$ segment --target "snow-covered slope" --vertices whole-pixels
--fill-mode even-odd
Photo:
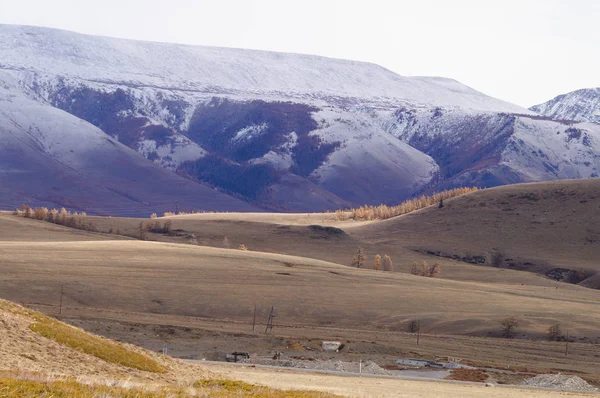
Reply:
[[[549,101],[542,104],[531,107],[531,110],[538,113],[555,119],[566,120],[570,120],[584,122],[600,123],[600,88],[585,89],[577,90],[566,94],[560,95]]]
[[[600,124],[557,122],[541,116],[501,114],[466,114],[462,112],[438,109],[426,111],[401,109],[389,115],[386,128],[390,133],[414,147],[432,156],[440,166],[438,188],[466,185],[492,186],[514,183],[579,178],[594,178],[600,175]]]
[[[20,90],[13,78],[0,71],[0,208],[13,208],[23,203],[53,207],[65,207],[97,214],[148,216],[153,212],[172,211],[177,204],[180,209],[224,210],[228,209],[251,210],[252,206],[222,194],[202,185],[188,181],[153,164],[92,125],[63,111],[27,98]]]
[[[137,87],[159,88],[180,91],[192,91],[288,98],[318,98],[353,97],[360,101],[387,103],[405,101],[415,104],[459,107],[480,110],[528,113],[523,108],[489,97],[451,79],[423,77],[405,77],[373,64],[307,55],[278,53],[261,51],[155,43],[91,36],[47,28],[0,25],[0,68],[24,72],[31,71],[44,75],[65,76],[73,79],[103,83],[124,83]]]
[[[78,120],[87,145],[93,142],[90,123],[97,134],[106,133],[122,152],[125,145],[145,157],[148,167],[161,166],[166,174],[190,184],[196,179],[263,208],[291,211],[306,211],[342,208],[358,204],[394,203],[418,193],[459,185],[492,185],[549,179],[594,177],[598,175],[598,128],[593,125],[578,125],[548,120],[531,111],[482,94],[451,79],[431,77],[403,77],[374,64],[305,55],[145,42],[91,36],[44,28],[0,25],[0,70],[12,77],[14,89],[32,105],[21,109],[0,103],[6,116],[0,127],[12,117],[22,121],[29,114],[37,117],[50,111],[71,115],[71,122]],[[42,143],[46,155],[56,152],[56,158],[78,171],[83,158],[72,155],[79,144],[79,128],[69,129],[63,137],[60,128],[40,129],[36,139]],[[238,209],[239,203],[223,201],[223,206]],[[47,118],[43,125],[53,125],[53,118]],[[96,149],[86,150],[88,158]],[[173,171],[190,179],[182,180]]]

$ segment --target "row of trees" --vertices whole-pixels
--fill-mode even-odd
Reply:
[[[437,264],[430,265],[425,261],[418,263],[413,263],[410,274],[427,277],[436,277],[441,271],[441,267]],[[392,271],[393,269],[393,263],[391,257],[387,255],[382,256],[379,254],[375,254],[371,268],[375,270]],[[356,268],[367,268],[367,257],[364,252],[363,248],[359,247],[350,265]]]
[[[421,263],[413,263],[411,270],[411,274],[414,275],[428,277],[434,277],[438,275],[441,271],[441,267],[437,264],[429,265],[425,260]]]
[[[349,219],[356,220],[383,220],[415,211],[438,203],[440,208],[443,207],[443,201],[461,195],[477,191],[477,187],[464,187],[444,191],[428,196],[423,195],[417,198],[407,200],[396,206],[381,205],[377,206],[364,206],[347,210],[336,210],[336,218],[341,221]]]
[[[372,269],[377,270],[381,270],[389,272],[393,270],[393,263],[391,257],[387,255],[381,256],[380,254],[376,254],[373,261]],[[352,258],[351,266],[357,268],[366,268],[366,264],[367,258],[362,248],[358,248],[356,255]]]
[[[84,212],[71,212],[65,209],[64,207],[59,210],[57,209],[49,209],[45,207],[33,208],[25,204],[22,204],[20,209],[15,209],[13,214],[24,217],[48,222],[73,228],[91,231],[97,231],[97,229],[93,223],[84,219],[88,215]]]

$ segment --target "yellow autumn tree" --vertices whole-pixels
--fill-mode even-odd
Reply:
[[[374,258],[373,269],[377,271],[381,269],[381,259],[382,259],[381,255],[377,254],[376,254]]]

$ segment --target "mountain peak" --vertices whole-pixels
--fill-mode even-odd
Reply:
[[[568,120],[583,122],[587,122],[600,123],[600,88],[587,88],[560,95],[547,102],[531,107],[530,110],[549,117],[557,119]]]

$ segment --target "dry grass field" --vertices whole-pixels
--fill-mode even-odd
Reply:
[[[160,218],[161,223],[169,219],[177,233],[171,236],[150,233],[146,239],[224,248],[236,248],[242,243],[251,250],[314,258],[349,266],[358,247],[363,247],[367,256],[367,265],[371,265],[375,253],[392,256],[395,271],[409,272],[413,262],[426,261],[442,265],[440,278],[467,281],[501,283],[545,284],[544,278],[536,276],[555,271],[554,275],[588,287],[599,288],[600,251],[600,179],[515,185],[483,190],[446,201],[443,209],[434,206],[385,221],[338,221],[335,214],[209,213]],[[123,234],[136,236],[140,219],[88,217],[101,231],[118,230]],[[314,229],[312,225],[328,226],[342,229],[325,231]],[[534,274],[506,272],[502,270],[524,270]],[[482,261],[490,267],[480,271]],[[583,269],[584,277],[580,279],[578,273]]]
[[[600,291],[595,290],[600,273],[600,179],[510,186],[480,191],[445,201],[443,209],[434,206],[384,221],[338,221],[335,214],[287,214],[235,213],[184,215],[157,219],[172,222],[172,234],[147,233],[147,242],[122,235],[137,235],[140,219],[86,217],[100,232],[85,232],[0,212],[0,298],[12,300],[53,315],[59,315],[60,291],[64,291],[61,318],[91,331],[158,351],[165,341],[176,356],[196,358],[237,349],[265,353],[288,350],[295,342],[310,345],[325,338],[346,341],[349,349],[339,355],[348,359],[369,358],[388,363],[395,357],[458,357],[473,364],[542,372],[558,371],[576,373],[591,381],[600,380],[600,348],[594,343],[600,340]],[[391,255],[395,273],[347,267],[359,246],[364,248],[369,266],[375,253]],[[564,355],[565,343],[544,341],[549,326],[558,323],[573,339],[568,357]],[[442,271],[436,278],[409,275],[411,264],[422,261],[440,264]],[[500,320],[513,316],[519,319],[515,340],[501,339]],[[276,307],[275,337],[261,335],[270,306]],[[418,318],[421,326],[421,344],[417,347],[414,334],[407,333],[409,322]],[[554,275],[583,275],[582,280],[556,281],[544,274]],[[259,326],[255,335],[251,329],[255,304]],[[237,250],[242,243],[249,251]]]

